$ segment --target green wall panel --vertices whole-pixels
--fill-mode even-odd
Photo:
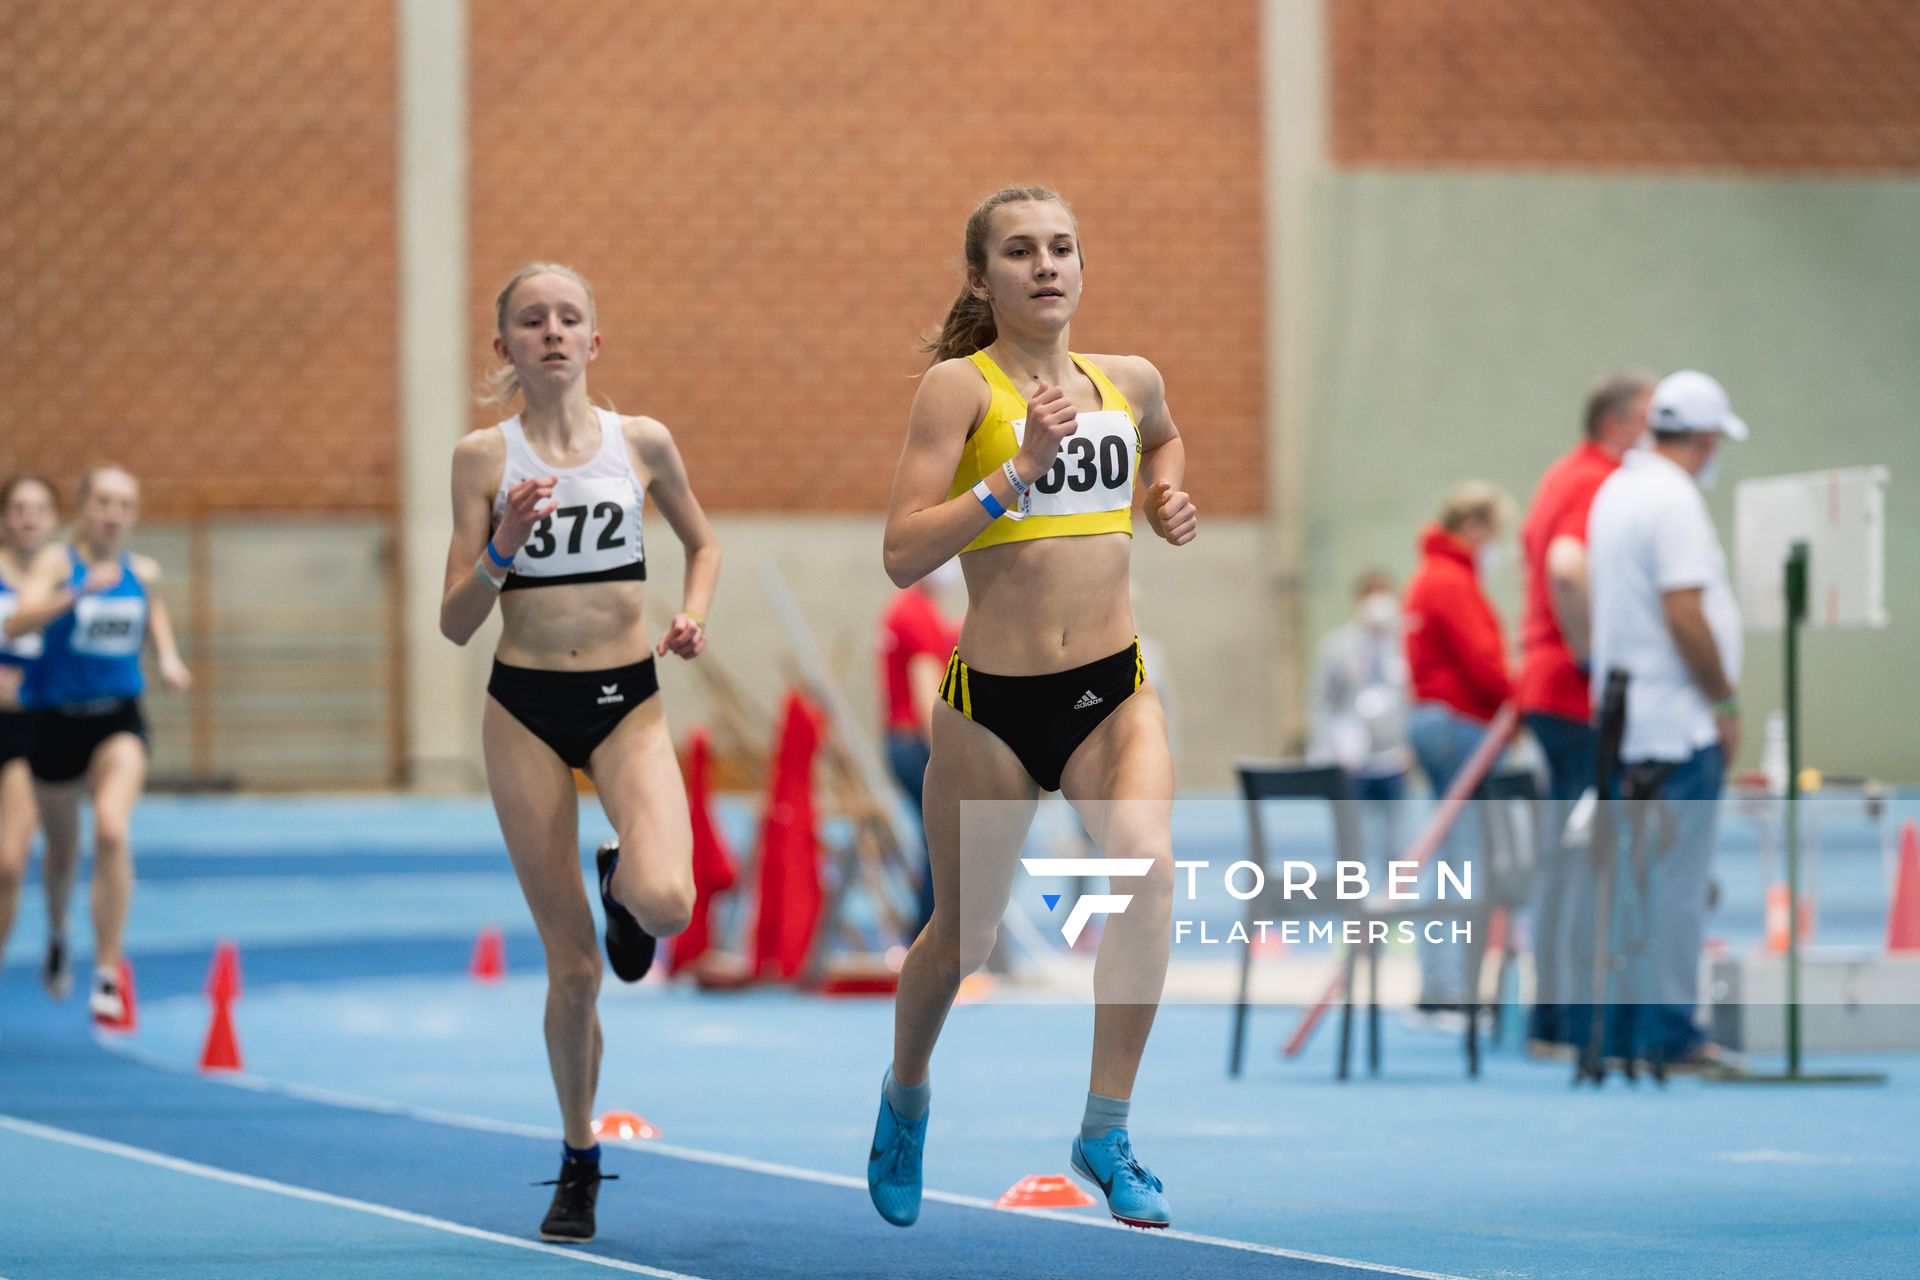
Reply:
[[[1882,632],[1810,633],[1805,647],[1806,761],[1832,771],[1920,783],[1920,734],[1912,671],[1920,640],[1920,507],[1912,496],[1920,468],[1920,182],[1348,173],[1327,177],[1318,193],[1307,525],[1308,619],[1315,634],[1344,615],[1353,574],[1376,562],[1403,576],[1413,566],[1415,534],[1451,481],[1479,476],[1502,484],[1524,505],[1543,467],[1577,440],[1583,399],[1594,378],[1617,365],[1703,368],[1721,379],[1755,435],[1730,449],[1710,505],[1731,556],[1733,487],[1739,478],[1876,462],[1890,466],[1887,590],[1894,626]],[[1780,698],[1779,638],[1750,636],[1742,695],[1749,714],[1743,765],[1757,760],[1761,723]],[[1520,579],[1512,564],[1491,585],[1511,634],[1517,630]]]

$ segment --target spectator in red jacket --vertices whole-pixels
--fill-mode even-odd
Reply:
[[[1532,890],[1535,1005],[1529,1017],[1528,1048],[1538,1056],[1554,1056],[1556,1047],[1583,1040],[1587,1028],[1573,1028],[1568,1010],[1573,912],[1592,919],[1591,885],[1571,867],[1560,836],[1575,800],[1593,783],[1595,748],[1586,664],[1590,642],[1587,543],[1588,514],[1598,490],[1645,431],[1653,378],[1632,370],[1611,374],[1596,385],[1586,399],[1583,440],[1544,472],[1521,530],[1525,598],[1516,704],[1547,763],[1548,784],[1539,827],[1539,863]]]
[[[1476,481],[1459,484],[1446,495],[1436,524],[1422,531],[1420,563],[1404,595],[1405,643],[1413,701],[1408,720],[1409,739],[1417,762],[1437,797],[1443,793],[1477,747],[1492,716],[1512,694],[1502,627],[1482,588],[1483,575],[1498,555],[1500,539],[1511,523],[1512,501],[1492,484]],[[1449,940],[1435,943],[1432,930],[1423,931],[1421,1009],[1430,1012],[1455,1010],[1473,1002],[1466,946]],[[1426,884],[1435,884],[1441,862],[1462,877],[1480,838],[1471,806],[1453,824],[1437,852]]]

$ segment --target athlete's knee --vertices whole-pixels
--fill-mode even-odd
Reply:
[[[958,982],[985,966],[998,943],[999,931],[997,921],[968,929],[957,929],[952,955],[952,970],[954,981]]]
[[[685,930],[691,921],[695,903],[695,892],[690,877],[675,877],[667,880],[646,880],[641,883],[632,902],[625,904],[646,932],[656,938],[674,936]]]
[[[1136,851],[1128,856],[1151,858],[1151,865],[1145,875],[1123,881],[1117,878],[1113,882],[1113,891],[1130,893],[1134,899],[1126,913],[1144,919],[1164,919],[1171,914],[1175,884],[1175,871],[1170,850]]]
[[[597,947],[593,949],[573,948],[549,953],[547,963],[550,992],[570,1004],[591,1005],[595,1002],[601,985],[603,965]]]
[[[95,858],[121,858],[126,856],[129,847],[130,831],[127,818],[119,816],[103,816],[96,814],[94,832]]]
[[[963,978],[980,967],[991,952],[995,940],[993,936],[965,939],[956,914],[937,906],[932,918],[913,943],[912,954],[939,983],[956,988]]]

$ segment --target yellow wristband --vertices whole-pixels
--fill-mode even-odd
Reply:
[[[683,616],[689,617],[698,625],[704,629],[705,625],[705,620],[703,615],[695,611],[684,609],[682,611]]]

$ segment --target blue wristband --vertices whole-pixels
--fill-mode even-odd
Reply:
[[[510,568],[514,562],[514,557],[501,557],[489,539],[486,548],[488,557],[494,565],[503,569]]]
[[[996,520],[1006,513],[1006,509],[990,489],[984,478],[970,490],[992,519]]]

